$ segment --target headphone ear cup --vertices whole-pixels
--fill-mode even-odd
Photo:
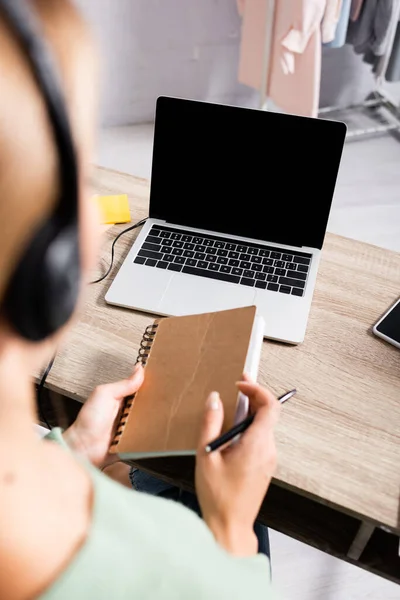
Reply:
[[[76,225],[71,225],[64,228],[53,241],[45,257],[42,276],[44,295],[48,292],[47,300],[42,303],[47,302],[47,312],[43,317],[47,333],[42,334],[44,338],[52,334],[65,324],[71,317],[76,307],[79,294],[81,278],[80,259],[78,229]]]
[[[53,334],[71,318],[78,299],[80,283],[80,260],[78,230],[76,224],[65,226],[60,230],[54,220],[50,220],[36,234],[19,263],[10,283],[5,299],[5,308],[9,322],[18,333],[28,340],[39,341]]]

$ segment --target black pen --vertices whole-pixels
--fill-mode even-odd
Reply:
[[[216,439],[205,447],[205,451],[209,453],[214,451],[233,439],[238,435],[244,432],[252,424],[255,415],[251,415],[244,420]],[[295,394],[297,390],[293,389],[278,398],[278,401],[282,404],[291,398]]]

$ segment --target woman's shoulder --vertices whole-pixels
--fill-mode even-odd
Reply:
[[[25,449],[21,448],[12,453],[9,460],[0,467],[1,472],[0,517],[1,528],[0,545],[0,597],[16,600],[35,597],[50,584],[73,558],[78,549],[85,543],[91,520],[92,488],[91,478],[83,467],[60,448],[52,444],[38,444]]]

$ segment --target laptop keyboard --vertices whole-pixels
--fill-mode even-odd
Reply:
[[[179,272],[262,289],[303,297],[312,255],[301,252],[291,252],[274,247],[246,243],[210,235],[196,234],[192,232],[154,225],[147,236],[134,260],[137,264]]]

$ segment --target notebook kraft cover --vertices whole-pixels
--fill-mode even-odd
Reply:
[[[241,379],[245,367],[256,314],[256,306],[242,308],[190,316],[173,317],[157,320],[158,325],[146,365],[144,383],[136,395],[118,443],[111,447],[111,451],[124,457],[137,458],[147,456],[193,454],[197,446],[207,397],[211,391],[216,390],[220,393],[224,408],[223,432],[234,426],[239,396],[235,382]]]

